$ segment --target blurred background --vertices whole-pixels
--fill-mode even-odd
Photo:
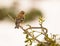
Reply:
[[[50,33],[55,34],[60,34],[60,20],[59,22],[60,18],[60,1],[58,0],[0,0],[0,46],[23,46],[26,44],[24,43],[25,37],[22,30],[20,29],[14,29],[15,25],[14,20],[16,16],[19,12],[23,10],[24,12],[25,10],[25,19],[23,25],[25,29],[27,23],[28,24],[29,24],[33,26],[39,26],[38,17],[41,16],[45,16],[45,21],[43,25],[44,27],[48,28],[48,33],[50,36]],[[43,40],[42,38],[44,37],[40,38]],[[60,41],[56,41],[59,42],[60,42]]]

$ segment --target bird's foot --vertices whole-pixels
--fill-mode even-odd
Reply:
[[[16,26],[15,25],[15,30],[17,28],[18,29],[20,28]]]

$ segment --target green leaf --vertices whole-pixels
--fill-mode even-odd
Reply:
[[[40,46],[40,44],[37,44],[37,46]]]
[[[32,45],[32,41],[30,39],[30,45]]]
[[[28,38],[25,42],[25,43],[29,41]]]
[[[28,38],[28,35],[26,35],[26,38]]]

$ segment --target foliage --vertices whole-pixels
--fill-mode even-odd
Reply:
[[[10,9],[6,8],[1,8],[0,11],[0,20],[5,19],[3,18],[8,17],[9,14],[14,20],[16,15],[16,14],[14,10],[11,8]]]
[[[7,9],[5,8],[1,8],[0,11],[0,20],[4,19],[7,15],[8,13]]]
[[[25,16],[25,22],[33,20],[35,20],[35,18],[39,16],[43,16],[41,11],[37,9],[32,9],[34,8],[30,9],[31,10],[27,12]]]
[[[14,6],[13,7],[7,8],[0,8],[0,20],[4,19],[5,17],[9,17],[10,16],[15,20],[15,18],[17,14],[16,12],[17,12]],[[27,22],[35,20],[35,18],[40,17],[38,16],[43,16],[40,10],[36,9],[29,9],[31,10],[26,13],[25,14],[25,18],[24,22]],[[9,16],[8,16],[8,15],[9,15]]]
[[[24,33],[26,36],[26,40],[25,41],[26,45],[24,46],[32,46],[33,42],[36,42],[36,45],[33,46],[60,46],[60,44],[57,44],[56,41],[56,35],[53,34],[52,37],[49,37],[47,28],[43,27],[42,25],[44,21],[44,17],[43,19],[40,15],[39,20],[40,27],[33,27],[29,25],[28,24],[29,28],[28,27],[25,31],[24,29]],[[44,40],[46,41],[42,41],[38,40],[38,37],[40,37],[40,35],[44,35]],[[40,31],[42,32],[40,32],[36,30],[36,31],[32,29],[42,29]],[[39,33],[37,33],[38,35],[36,37],[34,33],[37,32]],[[22,28],[23,28],[23,27],[22,26]],[[31,31],[30,32],[30,30],[31,30]]]
[[[14,6],[17,6],[13,3],[11,7],[7,8],[8,7],[4,7],[0,8],[0,20],[2,20],[6,17],[8,17],[11,16],[14,20],[15,18],[17,13],[16,12],[16,7]],[[8,15],[9,15],[10,16],[8,16]]]

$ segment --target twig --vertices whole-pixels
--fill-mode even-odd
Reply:
[[[40,29],[44,28],[42,29],[46,30],[46,34],[48,30],[47,29],[43,27],[32,27],[30,26],[29,28],[25,29],[21,26],[20,27],[21,29],[33,38],[39,43],[40,43],[42,42],[37,39],[35,39],[37,38],[32,36],[34,35],[32,35],[26,30],[31,29]]]
[[[37,39],[35,37],[33,37],[33,35],[32,35],[27,31],[27,29],[24,29],[21,25],[20,27],[23,31],[26,32],[28,35],[30,35],[32,38],[35,39],[38,43],[41,43],[42,42]],[[28,28],[29,29],[29,28]]]
[[[15,21],[12,16],[8,15],[8,16],[11,20],[15,22]]]
[[[25,30],[32,29],[42,29],[43,28],[43,30],[47,31],[45,32],[45,33],[49,32],[48,31],[49,30],[43,27],[42,27],[30,27]]]
[[[36,38],[42,34],[40,34],[35,37]]]

